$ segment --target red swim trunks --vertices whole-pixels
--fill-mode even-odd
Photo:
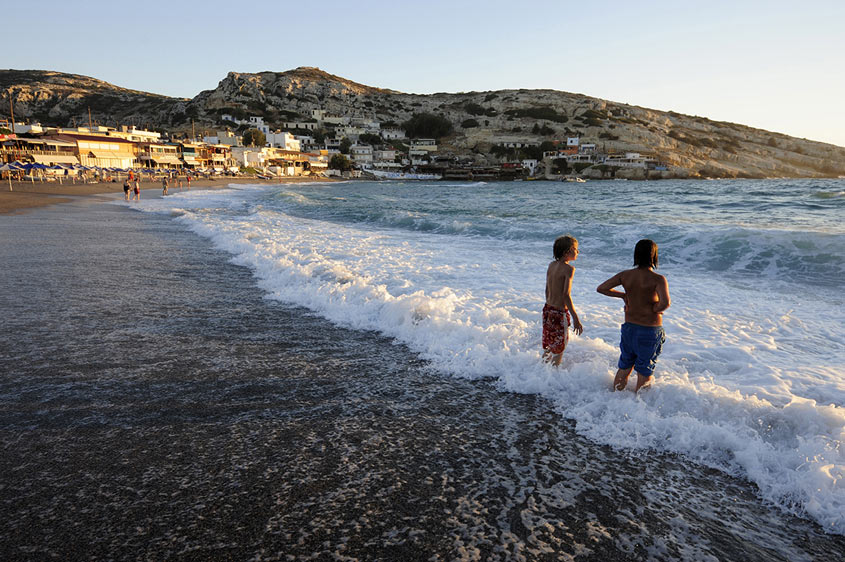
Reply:
[[[571,323],[570,315],[568,310],[556,308],[546,304],[543,309],[543,324],[542,345],[543,349],[547,350],[556,355],[563,352],[568,342],[568,329]]]

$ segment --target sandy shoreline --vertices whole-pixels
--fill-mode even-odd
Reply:
[[[122,194],[122,182],[104,182],[81,184],[46,182],[11,181],[11,187],[5,179],[0,185],[0,214],[8,214],[24,212],[29,209],[69,202],[72,198],[111,194]],[[338,181],[330,178],[286,177],[272,180],[244,177],[220,177],[222,178],[192,180],[191,189],[223,188],[231,184],[268,184]],[[155,191],[161,194],[161,185],[157,182],[144,181],[139,185],[142,191]],[[179,192],[178,182],[171,182],[170,193]],[[188,189],[183,179],[183,190]]]

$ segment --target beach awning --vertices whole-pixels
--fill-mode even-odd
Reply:
[[[78,158],[74,155],[45,155],[31,154],[31,156],[35,162],[45,164],[55,164],[60,163],[79,164]]]
[[[131,153],[127,152],[100,150],[92,149],[88,151],[94,157],[98,159],[134,159],[135,155]]]
[[[175,155],[153,155],[153,160],[160,164],[182,164],[182,161]]]

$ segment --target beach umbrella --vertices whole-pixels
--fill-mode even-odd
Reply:
[[[13,191],[11,176],[11,171],[17,171],[19,168],[10,164],[5,164],[0,167],[0,171],[5,171],[9,172],[8,176],[9,186],[9,191]]]

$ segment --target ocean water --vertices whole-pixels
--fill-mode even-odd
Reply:
[[[364,182],[232,187],[226,190],[178,192],[166,198],[143,200],[132,208],[166,217],[206,239],[252,273],[252,281],[269,300],[301,307],[339,327],[374,332],[408,348],[441,376],[492,382],[501,392],[539,396],[589,441],[621,451],[665,453],[752,482],[760,502],[817,522],[827,533],[845,535],[845,320],[842,278],[845,272],[845,189],[844,180],[721,180],[717,181],[448,183],[444,182]],[[634,243],[641,238],[651,238],[660,245],[660,272],[668,278],[673,306],[663,315],[667,338],[652,388],[638,394],[610,392],[623,313],[620,302],[595,293],[596,285],[631,264]],[[582,337],[573,337],[558,370],[540,361],[540,322],[545,274],[555,236],[572,233],[581,243],[572,296],[585,328]]]

